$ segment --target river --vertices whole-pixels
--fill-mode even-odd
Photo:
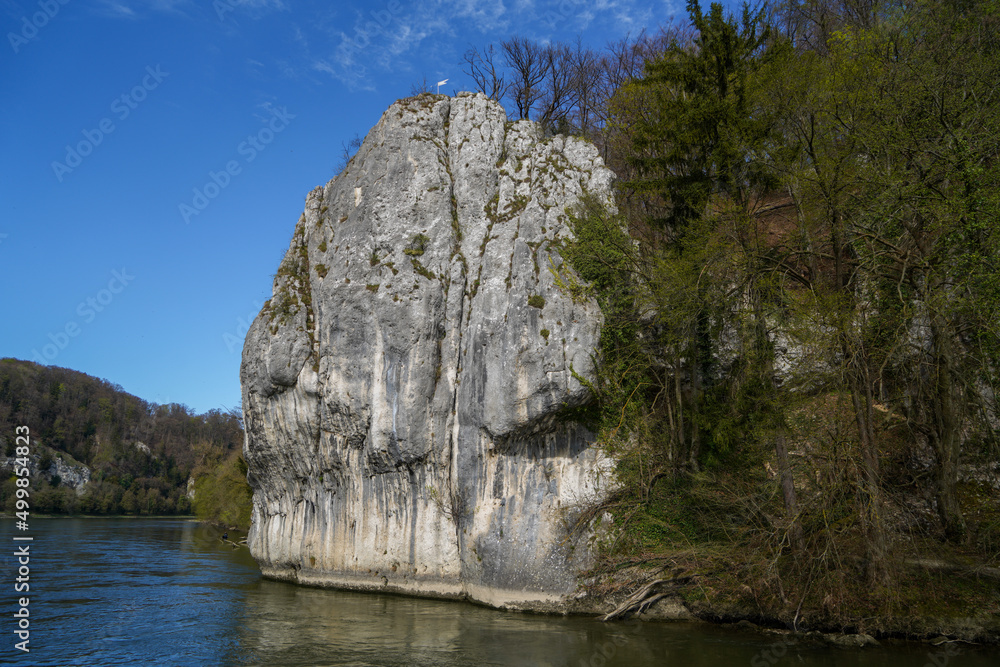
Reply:
[[[9,611],[18,610],[18,597],[29,595],[29,654],[15,649],[17,620],[6,614],[0,663],[25,665],[219,665],[482,666],[610,666],[677,665],[683,667],[790,666],[945,667],[995,667],[998,657],[994,651],[954,643],[948,655],[943,648],[902,642],[864,650],[839,649],[697,623],[603,623],[590,617],[554,617],[502,612],[466,603],[317,589],[264,580],[245,547],[235,550],[222,542],[216,529],[184,519],[64,519],[32,519],[29,532],[16,531],[13,520],[3,520],[6,548],[3,563],[6,597],[0,604]],[[30,593],[13,593],[18,567],[14,545],[30,544]],[[13,542],[13,536],[32,536],[32,542]]]

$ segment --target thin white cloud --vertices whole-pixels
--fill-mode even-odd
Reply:
[[[232,0],[233,4],[247,6],[255,8],[264,8],[280,10],[288,9],[283,0]]]
[[[455,0],[450,3],[455,16],[472,21],[477,29],[484,33],[507,30],[510,24],[507,10],[502,0],[483,1],[479,0]],[[524,7],[522,11],[528,12],[530,7]]]
[[[310,40],[301,39],[309,69],[327,74],[353,89],[372,89],[371,79],[387,72],[411,70],[415,53],[443,52],[462,53],[469,43],[498,42],[515,33],[544,42],[568,39],[567,32],[580,33],[593,26],[607,26],[613,32],[625,33],[653,27],[670,17],[664,10],[675,6],[679,0],[426,0],[408,5],[396,0],[382,0],[377,4],[354,10],[345,17],[342,6],[336,19],[302,26],[309,31]],[[311,53],[324,39],[328,45],[324,53]],[[440,66],[455,66],[454,62],[441,61]]]
[[[191,0],[102,0],[98,6],[98,11],[103,15],[115,18],[137,19],[153,13],[183,13],[184,7],[191,6]]]
[[[293,34],[296,41],[304,48],[308,50],[309,44],[307,37],[298,25],[294,25],[293,28]]]
[[[615,18],[620,29],[632,31],[653,25],[655,23],[652,10],[648,7],[638,7],[633,3],[622,3],[615,12]]]
[[[195,0],[100,0],[97,10],[105,16],[130,19],[143,18],[148,15],[165,13],[182,14],[189,12],[195,15],[204,10]],[[205,3],[211,13],[223,17],[231,13],[238,12],[256,18],[275,11],[287,11],[289,7],[284,0],[214,0],[210,3]]]
[[[136,18],[136,14],[134,10],[126,4],[110,0],[104,0],[95,8],[98,13],[104,16],[115,18],[131,19]]]
[[[107,6],[108,10],[112,13],[131,18],[135,16],[135,12],[130,8],[120,4],[114,3]]]

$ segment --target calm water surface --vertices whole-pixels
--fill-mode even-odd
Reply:
[[[940,648],[907,644],[857,651],[803,645],[784,647],[775,636],[758,636],[700,624],[605,624],[587,617],[548,617],[500,612],[469,604],[308,588],[264,580],[246,549],[235,550],[219,541],[219,531],[192,521],[168,519],[33,519],[31,526],[31,653],[14,650],[14,623],[7,615],[0,664],[37,665],[250,665],[454,666],[465,665],[613,666],[674,665],[682,667],[712,667],[784,665],[806,667],[841,665],[865,667],[945,666],[930,656]],[[960,655],[946,659],[949,667],[1000,666],[1000,653],[959,644]],[[0,603],[12,612],[19,595],[12,592],[16,566],[11,547],[3,559],[6,596]],[[12,545],[13,521],[3,520],[5,542]]]

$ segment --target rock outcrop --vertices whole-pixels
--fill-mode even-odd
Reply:
[[[91,469],[85,465],[77,462],[69,463],[63,459],[64,454],[42,444],[39,439],[33,438],[32,452],[28,458],[27,466],[31,477],[41,477],[51,484],[58,477],[58,484],[72,488],[77,496],[82,496],[86,491],[91,478]],[[0,457],[0,469],[13,475],[16,468],[21,466],[16,462],[22,457]],[[51,457],[51,462],[46,464],[46,468],[42,469],[42,452],[46,452]]]
[[[528,121],[509,122],[500,106],[481,95],[424,95],[398,102],[387,110],[341,175],[311,192],[275,279],[273,295],[247,333],[241,371],[249,479],[254,491],[249,546],[266,576],[312,584],[470,599],[505,608],[558,609],[576,590],[576,575],[589,561],[588,545],[569,531],[579,509],[600,495],[605,462],[591,445],[594,435],[571,418],[571,409],[589,401],[589,391],[579,380],[590,376],[603,317],[595,301],[560,292],[556,276],[562,261],[552,244],[570,233],[566,213],[586,191],[611,205],[611,173],[590,144],[566,137],[543,138],[538,126]]]

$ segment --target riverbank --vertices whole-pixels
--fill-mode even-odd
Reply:
[[[836,591],[822,585],[818,577],[806,582],[804,596],[794,584],[786,586],[783,594],[772,589],[773,582],[744,576],[754,568],[750,564],[707,560],[698,567],[690,560],[683,566],[651,567],[647,564],[629,566],[587,579],[586,587],[600,612],[623,618],[633,615],[644,620],[671,621],[698,620],[726,627],[786,635],[843,646],[863,646],[886,640],[905,640],[937,644],[954,643],[1000,646],[1000,583],[993,568],[958,567],[954,562],[934,561],[907,564],[895,575],[892,589],[871,588],[862,577]]]
[[[989,570],[912,566],[908,576],[898,576],[889,601],[874,593],[860,578],[850,590],[854,597],[835,599],[820,578],[812,577],[805,598],[797,597],[795,585],[787,585],[784,599],[771,597],[766,583],[743,578],[752,567],[746,563],[705,559],[699,568],[689,554],[683,565],[679,564],[685,554],[677,554],[670,565],[634,564],[623,566],[613,572],[591,573],[582,580],[577,595],[526,599],[529,594],[468,588],[415,579],[398,582],[375,573],[368,577],[346,577],[307,571],[263,569],[265,578],[303,586],[413,598],[463,601],[498,610],[555,616],[585,616],[601,618],[613,624],[635,620],[658,622],[701,622],[722,628],[776,636],[797,641],[859,649],[887,641],[993,646],[1000,645],[1000,588]]]

